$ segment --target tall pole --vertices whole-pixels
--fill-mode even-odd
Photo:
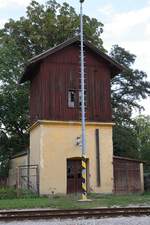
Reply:
[[[85,81],[84,64],[84,58],[83,41],[83,19],[82,4],[84,1],[85,0],[80,0],[80,34],[81,50],[81,54],[80,58],[81,62],[80,61],[81,71],[81,105],[82,123],[82,200],[87,200],[87,187],[86,170],[86,141],[85,124]]]

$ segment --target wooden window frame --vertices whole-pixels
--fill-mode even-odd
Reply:
[[[68,99],[67,97],[68,101],[68,107],[71,108],[76,108],[76,90],[74,89],[69,89],[68,92]],[[74,99],[74,102],[71,98],[73,97]],[[74,97],[72,96],[70,95],[73,94],[74,94]]]

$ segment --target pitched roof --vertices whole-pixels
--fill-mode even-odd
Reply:
[[[49,56],[65,48],[66,47],[79,42],[80,44],[80,39],[77,35],[77,37],[72,38],[54,47],[49,49],[38,55],[34,57],[29,60],[23,75],[21,78],[19,83],[22,83],[28,80],[30,80],[29,73],[31,73],[31,72],[40,61]],[[102,58],[112,67],[113,71],[112,77],[117,74],[121,72],[121,71],[125,69],[123,66],[109,56],[99,49],[93,45],[93,44],[86,40],[84,40],[84,45],[96,54]]]
[[[122,160],[129,161],[142,163],[146,162],[146,161],[138,159],[135,159],[127,157],[115,156],[114,154],[113,159],[117,159]]]

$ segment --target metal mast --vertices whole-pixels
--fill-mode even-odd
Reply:
[[[83,41],[83,19],[82,4],[84,1],[85,0],[80,0],[80,34],[81,50],[81,54],[80,58],[81,62],[80,63],[81,69],[80,73],[81,71],[81,106],[82,124],[82,200],[87,200],[87,187],[86,170],[86,141],[85,124],[85,80],[84,63],[84,58]]]

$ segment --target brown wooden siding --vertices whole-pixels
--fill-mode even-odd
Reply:
[[[31,79],[30,94],[30,112],[31,124],[39,119],[44,120],[69,120],[78,121],[80,118],[80,113],[79,106],[74,108],[68,108],[68,90],[73,89],[77,91],[77,93],[80,88],[80,72],[79,55],[80,51],[79,46],[73,45],[75,46],[70,46],[48,57],[41,62],[40,68],[35,76]],[[85,49],[86,78],[87,98],[87,115],[87,121],[111,122],[112,118],[111,113],[110,88],[110,69],[104,60],[96,57],[89,49]],[[78,93],[76,96],[76,101],[79,102]]]
[[[141,192],[142,190],[141,183],[140,164],[139,162],[130,160],[114,158],[114,192],[117,193],[128,193]]]

